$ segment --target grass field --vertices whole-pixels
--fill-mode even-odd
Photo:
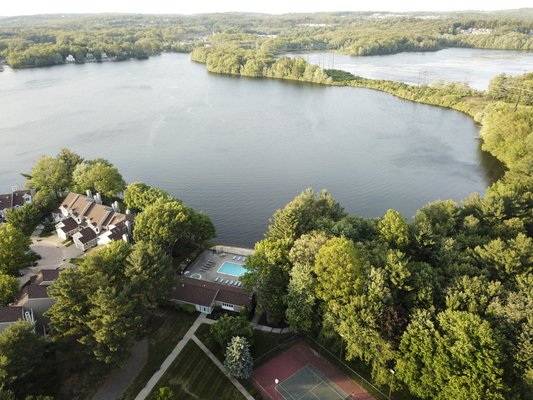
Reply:
[[[159,368],[163,362],[193,323],[197,315],[192,315],[171,309],[159,309],[156,314],[162,323],[155,332],[148,335],[149,345],[149,352],[146,364],[139,374],[123,395],[122,399],[127,400],[134,399],[137,394],[145,385],[151,377]]]
[[[174,398],[182,400],[196,399],[211,400],[238,400],[243,399],[242,395],[216,366],[191,339],[186,345],[167,371],[163,376],[152,393],[150,399],[158,391],[160,387],[170,387],[174,394]]]
[[[285,334],[270,333],[254,329],[253,345],[251,347],[251,352],[254,359],[256,359],[274,348],[288,338],[295,335],[291,333]],[[223,363],[225,349],[220,349],[216,343],[210,338],[210,324],[201,324],[198,328],[195,334],[213,353]]]

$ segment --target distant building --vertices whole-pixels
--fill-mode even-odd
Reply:
[[[91,191],[87,191],[87,196],[82,195],[70,192],[62,202],[58,209],[52,215],[57,224],[55,225],[58,236],[64,240],[72,238],[76,247],[81,250],[85,251],[99,244],[107,244],[114,240],[123,240],[127,242],[131,241],[131,236],[134,218],[127,210],[125,214],[120,213],[118,202],[115,202],[110,206],[103,205],[100,193],[93,196]]]
[[[11,193],[5,194],[0,194],[0,223],[5,222],[6,213],[8,209],[17,208],[24,206],[26,204],[32,204],[35,191],[33,189],[23,190],[19,190],[18,186],[14,186]]]
[[[76,61],[73,55],[71,54],[70,54],[66,57],[65,61],[68,63],[74,63]]]
[[[85,56],[87,62],[92,62],[96,61],[96,60],[93,54],[89,52],[89,53],[86,54],[86,58]]]

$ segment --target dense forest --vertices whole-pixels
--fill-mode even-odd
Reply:
[[[324,71],[326,78],[319,83],[367,87],[388,92],[406,99],[458,109],[476,118],[481,124],[482,147],[503,162],[508,169],[504,177],[489,187],[484,197],[474,194],[459,203],[451,200],[435,201],[418,210],[411,224],[396,210],[389,210],[382,218],[366,219],[346,214],[329,193],[306,190],[274,215],[264,239],[256,244],[254,256],[247,262],[247,287],[257,292],[258,307],[273,324],[285,321],[295,330],[317,338],[349,360],[357,359],[369,365],[375,382],[423,399],[530,399],[533,388],[533,73],[512,77],[501,75],[492,79],[488,92],[477,92],[462,84],[452,83],[418,87],[390,81],[363,79],[342,71]],[[241,49],[238,58],[227,55],[216,63],[209,58],[220,49],[193,51],[193,59],[206,62],[209,71],[248,75],[246,66],[257,57]],[[283,58],[266,62],[261,76],[317,82],[305,76],[307,66],[304,60]],[[233,68],[219,67],[224,60]]]
[[[353,55],[391,54],[406,51],[433,51],[448,47],[466,47],[523,50],[533,50],[533,10],[527,9],[514,11],[485,13],[468,12],[439,14],[423,13],[396,14],[388,13],[342,13],[290,14],[278,16],[254,14],[212,14],[188,16],[164,15],[160,16],[132,15],[83,15],[16,17],[0,19],[0,54],[12,68],[21,68],[61,64],[67,61],[79,63],[136,58],[141,59],[164,52],[173,51],[187,52],[206,44],[216,46],[223,44],[247,48],[261,49],[270,54],[310,50],[332,50]]]

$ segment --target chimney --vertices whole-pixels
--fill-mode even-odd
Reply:
[[[116,201],[112,203],[112,207],[113,211],[116,211],[114,212],[118,213],[120,212],[120,208],[118,202],[119,201]]]
[[[122,237],[123,241],[127,243],[129,243],[129,238],[128,234],[123,234]]]
[[[126,226],[128,231],[128,235],[131,236],[131,225],[130,221],[126,220],[125,223]]]
[[[91,200],[93,199],[92,192],[89,188],[87,191],[86,189],[87,198]]]
[[[131,214],[131,212],[129,208],[127,208],[125,212],[127,214]]]
[[[98,204],[102,204],[102,201],[101,196],[99,192],[97,192],[95,196],[95,202]]]

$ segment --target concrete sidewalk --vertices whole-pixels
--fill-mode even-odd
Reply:
[[[254,400],[254,399],[235,377],[229,374],[225,367],[203,343],[195,336],[191,339],[198,345],[211,360],[221,371],[234,385],[241,393],[245,399],[250,400]]]
[[[144,338],[133,346],[130,356],[123,367],[115,370],[106,381],[93,398],[93,400],[99,400],[120,399],[126,390],[132,383],[143,368],[148,358],[148,339]]]

